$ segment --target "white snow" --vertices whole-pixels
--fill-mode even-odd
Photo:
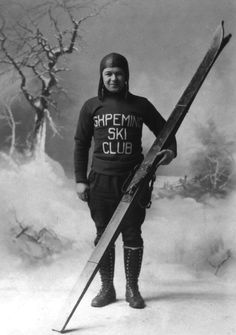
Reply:
[[[190,198],[186,199],[179,198],[154,200],[143,227],[145,246],[143,265],[140,280],[140,288],[148,306],[143,310],[132,310],[124,300],[125,284],[123,264],[122,242],[119,237],[116,244],[117,256],[115,279],[118,299],[116,303],[98,309],[90,307],[90,300],[96,294],[100,284],[99,277],[96,277],[68,326],[68,330],[74,330],[71,334],[136,335],[142,334],[177,335],[232,335],[236,333],[236,282],[235,242],[236,238],[235,213],[236,193],[224,200],[210,200],[206,206]],[[16,164],[5,155],[0,154],[0,250],[1,256],[0,279],[0,291],[1,335],[44,335],[53,334],[52,327],[64,302],[75,283],[92,250],[95,230],[86,205],[77,199],[72,181],[68,180],[60,166],[48,158],[44,161],[36,160]],[[39,231],[43,232],[41,238],[37,240]]]

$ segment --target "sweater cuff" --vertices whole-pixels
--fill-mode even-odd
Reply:
[[[76,183],[81,183],[88,184],[88,179],[86,178],[76,177],[75,180]]]

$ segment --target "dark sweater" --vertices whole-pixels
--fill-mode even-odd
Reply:
[[[165,121],[152,104],[145,98],[133,95],[129,93],[126,100],[122,97],[113,95],[104,99],[104,101],[100,101],[97,97],[92,98],[85,102],[81,110],[75,136],[74,165],[76,182],[87,182],[87,177],[88,155],[91,144],[92,136],[94,139],[94,147],[92,161],[92,169],[99,173],[109,175],[121,175],[127,173],[143,160],[142,147],[142,142],[141,144],[143,123],[145,123],[152,132],[157,136],[165,123]],[[174,151],[176,156],[176,142],[174,137],[171,142],[167,143],[166,147]]]

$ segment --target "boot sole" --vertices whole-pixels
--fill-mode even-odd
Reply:
[[[131,303],[128,302],[130,307],[134,309],[143,309],[147,306],[144,304],[145,305],[140,305],[136,306],[131,304]]]
[[[131,308],[138,309],[143,309],[147,306],[146,305],[144,301],[142,304],[137,305],[133,305],[131,301],[130,302],[128,298],[126,298],[126,302],[128,303]]]
[[[91,305],[93,307],[98,307],[96,308],[103,307],[104,307],[108,305],[116,302],[118,300],[115,298],[113,299],[108,302],[103,304],[98,304],[100,303],[97,304],[92,302]]]

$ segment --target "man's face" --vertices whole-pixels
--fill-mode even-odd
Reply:
[[[124,88],[125,84],[125,74],[122,68],[116,67],[108,67],[103,70],[102,75],[104,85],[107,90],[112,93],[118,93]]]

